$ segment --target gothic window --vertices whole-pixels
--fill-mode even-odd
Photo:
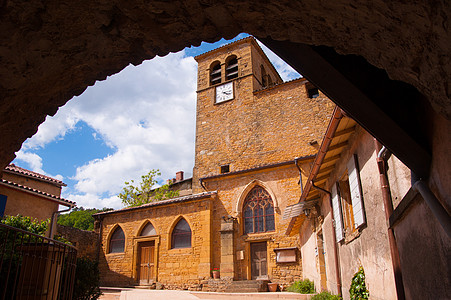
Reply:
[[[233,55],[227,59],[226,66],[226,80],[228,80],[233,79],[238,77],[238,64],[237,57]]]
[[[142,230],[140,236],[153,236],[157,234],[155,229],[153,225],[152,225],[149,221]]]
[[[210,84],[212,85],[216,84],[221,83],[221,66],[220,62],[217,61],[213,63],[210,68]]]
[[[252,233],[256,233],[273,231],[275,230],[274,211],[273,201],[267,191],[259,186],[255,186],[249,193],[246,198],[244,202],[243,210],[244,226],[244,234]]]
[[[171,242],[171,247],[172,249],[181,248],[187,248],[191,247],[191,230],[189,225],[186,220],[182,218],[178,222],[174,228],[172,233]]]
[[[119,225],[114,231],[112,235],[111,235],[109,247],[109,253],[119,253],[124,252],[125,246],[125,235],[121,227]]]

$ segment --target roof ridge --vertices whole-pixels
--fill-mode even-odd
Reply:
[[[5,180],[6,179],[1,179],[1,181],[2,183],[10,185],[23,189],[36,193],[40,195],[46,196],[62,202],[66,202],[67,204],[71,204],[74,206],[76,206],[76,202],[72,201],[69,200],[49,193],[27,186],[11,181]]]
[[[209,191],[205,192],[177,197],[174,198],[146,203],[139,206],[130,207],[126,207],[119,209],[111,211],[101,212],[94,214],[93,215],[93,216],[119,212],[121,212],[138,209],[149,207],[162,205],[176,203],[188,200],[194,200],[200,198],[217,194],[217,191]]]
[[[234,44],[240,42],[241,42],[247,39],[256,41],[256,39],[254,36],[250,35],[243,38],[239,39],[238,40],[227,43],[219,47],[215,48],[203,53],[199,54],[195,56],[194,57],[195,60],[199,57],[210,53]]]
[[[62,186],[66,186],[66,184],[60,180],[53,178],[49,176],[38,173],[18,166],[14,164],[9,164],[5,169],[5,170],[33,177],[52,182]]]

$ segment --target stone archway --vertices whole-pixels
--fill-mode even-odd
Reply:
[[[121,70],[131,63],[136,65],[155,56],[177,51],[191,45],[199,45],[201,41],[216,41],[222,37],[230,38],[241,32],[247,32],[258,37],[332,47],[339,53],[360,55],[373,65],[386,70],[390,78],[410,83],[426,96],[436,110],[445,116],[450,117],[449,91],[451,72],[449,65],[450,53],[448,43],[450,35],[447,24],[451,9],[449,4],[429,1],[401,2],[365,1],[343,0],[319,3],[313,0],[298,2],[283,0],[275,2],[264,2],[253,0],[237,2],[229,0],[219,2],[208,0],[153,2],[41,1],[37,0],[26,2],[3,2],[0,26],[2,34],[0,81],[0,92],[2,99],[0,103],[0,133],[2,145],[0,152],[0,165],[4,166],[12,159],[24,140],[34,134],[47,115],[52,115],[73,96],[81,94],[87,87]]]

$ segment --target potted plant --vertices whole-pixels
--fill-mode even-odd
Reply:
[[[268,286],[269,292],[276,292],[278,288],[278,283],[268,283]]]
[[[219,279],[220,277],[220,269],[218,268],[213,268],[212,271],[212,275],[213,279]]]

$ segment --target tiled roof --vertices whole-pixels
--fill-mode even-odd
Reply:
[[[76,203],[58,196],[45,192],[26,186],[13,182],[2,179],[1,178],[0,184],[3,184],[11,187],[14,188],[22,190],[26,192],[33,193],[43,197],[51,201],[57,202],[57,203],[65,206],[72,207],[76,206]]]
[[[199,57],[206,55],[212,52],[214,52],[220,49],[228,47],[234,44],[242,42],[246,40],[254,40],[255,42],[255,38],[252,36],[248,36],[243,38],[232,42],[228,43],[217,48],[215,48],[211,50],[198,55],[193,58],[197,59]]]
[[[25,169],[15,165],[16,164],[9,164],[4,170],[8,171],[21,174],[27,176],[33,177],[39,179],[51,182],[60,186],[66,186],[66,184],[61,181],[45,175]]]
[[[210,192],[205,192],[197,194],[189,195],[170,199],[166,200],[158,201],[145,204],[135,207],[129,207],[111,211],[97,213],[92,216],[97,216],[115,213],[140,209],[151,207],[160,206],[170,204],[183,202],[200,199],[212,196],[217,194],[217,191],[208,191]]]

